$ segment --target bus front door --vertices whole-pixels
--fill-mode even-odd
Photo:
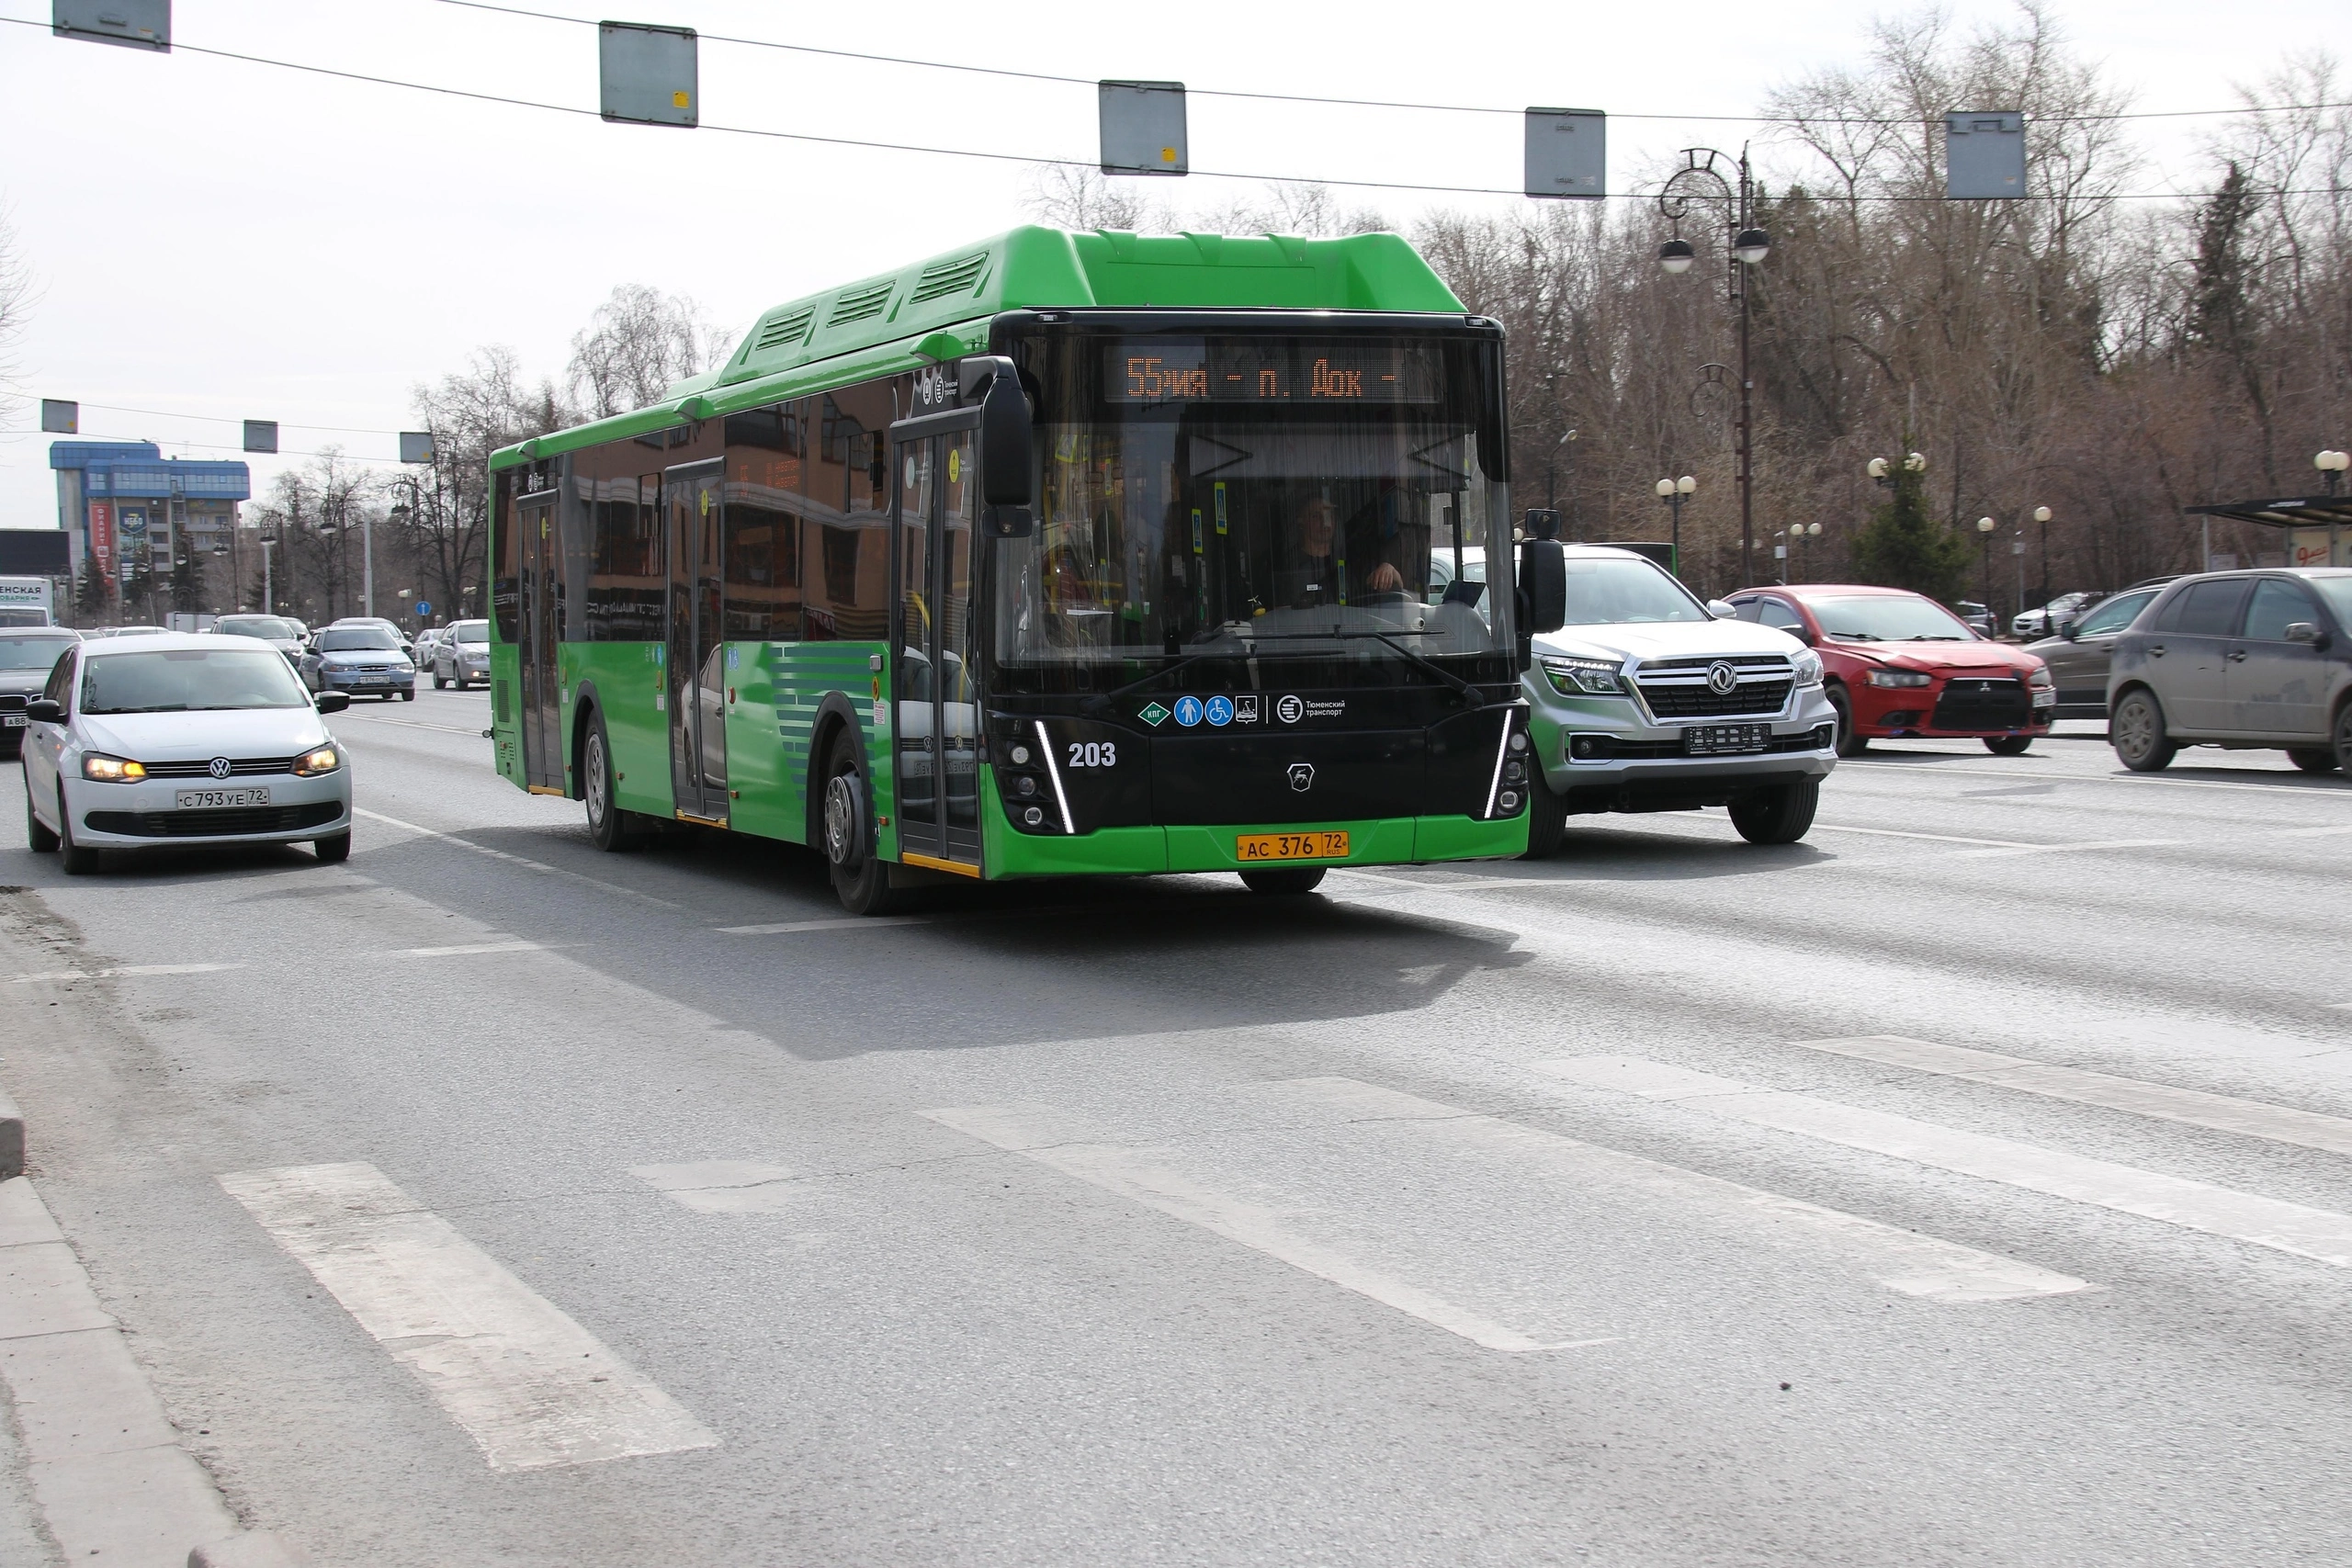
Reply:
[[[909,860],[977,868],[979,859],[978,797],[978,708],[969,649],[976,484],[976,412],[906,422],[893,428],[898,587],[894,622],[895,772],[901,852]]]
[[[665,684],[675,806],[679,817],[723,826],[729,819],[722,600],[723,462],[715,460],[671,468],[664,474],[663,495],[668,522],[668,600]]]
[[[543,793],[565,793],[560,652],[559,551],[554,535],[554,497],[525,498],[516,510],[520,534],[522,637],[519,660],[523,753],[526,787]]]

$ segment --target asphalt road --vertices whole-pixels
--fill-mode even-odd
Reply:
[[[2295,773],[2277,754],[2193,751],[2160,778],[2126,776],[2094,739],[2053,739],[2014,760],[1953,743],[1888,746],[1838,769],[1806,844],[1747,847],[1721,814],[1578,820],[1557,860],[1333,875],[1310,900],[1262,901],[1216,877],[961,892],[916,921],[848,923],[802,853],[720,840],[599,856],[571,804],[521,795],[489,773],[481,695],[433,693],[334,720],[356,761],[356,851],[334,868],[291,850],[127,862],[74,881],[25,849],[13,775],[0,779],[0,1075],[32,1128],[35,1179],[192,1450],[239,1517],[333,1564],[2268,1564],[2341,1561],[2352,1498],[2352,977],[2344,967],[2352,784]]]

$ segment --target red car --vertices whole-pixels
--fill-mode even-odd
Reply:
[[[1985,639],[1937,603],[1914,592],[1879,587],[1806,584],[1745,591],[1731,597],[1739,617],[1784,630],[1816,649],[1824,662],[1826,694],[1838,718],[1838,751],[1844,756],[1858,755],[1873,737],[1977,737],[1996,755],[2018,755],[2049,728],[2057,693],[2042,659],[2016,648]]]

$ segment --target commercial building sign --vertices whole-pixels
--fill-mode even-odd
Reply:
[[[91,552],[98,560],[102,570],[110,571],[115,555],[115,533],[112,503],[104,502],[92,502],[89,505],[89,546]]]

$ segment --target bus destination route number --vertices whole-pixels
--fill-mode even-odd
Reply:
[[[1273,338],[1259,340],[1121,340],[1108,347],[1103,387],[1109,402],[1130,404],[1170,404],[1228,402],[1400,403],[1433,400],[1440,380],[1424,345],[1396,341],[1320,342]]]
[[[1346,858],[1350,852],[1350,834],[1346,830],[1241,835],[1236,840],[1236,858],[1244,863],[1254,862]]]

